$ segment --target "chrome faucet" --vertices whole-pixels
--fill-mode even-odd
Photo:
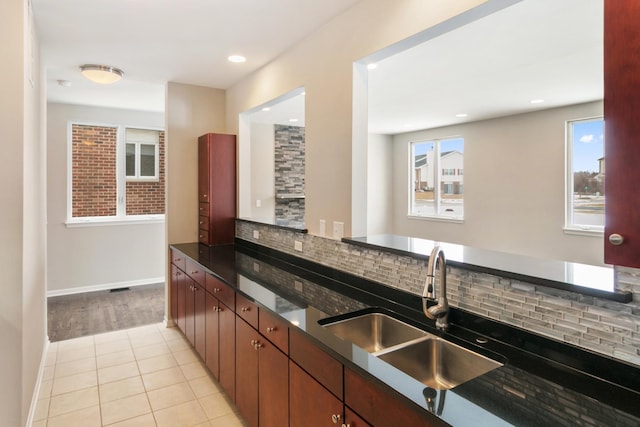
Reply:
[[[426,280],[422,298],[423,306],[423,312],[428,318],[436,320],[436,328],[445,331],[448,326],[448,319],[449,307],[446,295],[446,261],[444,253],[440,246],[436,245],[431,252],[428,263]],[[435,290],[435,278],[437,265],[440,264],[439,287],[437,293]],[[437,300],[437,304],[427,309],[427,300]]]

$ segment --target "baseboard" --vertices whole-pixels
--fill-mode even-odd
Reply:
[[[31,427],[33,423],[36,409],[39,398],[39,394],[41,386],[49,347],[50,343],[49,337],[47,335],[45,342],[36,381],[33,392],[27,419],[26,424],[27,427]]]
[[[130,287],[154,284],[165,282],[165,276],[160,277],[144,279],[131,281],[108,283],[96,285],[83,286],[58,290],[47,291],[47,297],[61,296],[74,294],[91,292]]]

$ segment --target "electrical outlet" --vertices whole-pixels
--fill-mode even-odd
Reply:
[[[258,239],[260,238],[260,234],[258,230],[253,230],[253,237],[254,239]]]
[[[256,199],[256,202],[255,203],[257,208],[261,207],[261,199]]]
[[[253,269],[255,272],[259,272],[260,270],[260,265],[258,263],[254,262],[253,265]]]
[[[303,251],[302,246],[302,241],[296,241],[298,240],[294,241],[294,249],[301,252]]]
[[[319,223],[319,236],[321,237],[325,237],[326,235],[326,221],[323,219],[321,219]]]
[[[301,292],[303,291],[303,286],[302,282],[295,280],[294,282],[294,286],[296,291]]]
[[[344,223],[335,221],[333,223],[333,238],[337,240],[343,239],[341,238],[344,237]]]

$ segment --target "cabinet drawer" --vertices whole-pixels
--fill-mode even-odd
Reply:
[[[258,329],[258,308],[255,304],[238,293],[236,296],[236,314],[243,318],[244,320],[256,329]]]
[[[171,263],[178,267],[179,268],[184,271],[186,270],[186,257],[180,252],[173,249],[171,249]]]
[[[211,293],[222,302],[229,307],[235,307],[235,291],[229,286],[223,282],[219,280],[210,274],[206,273],[206,287],[207,291]]]
[[[205,244],[205,245],[209,245],[209,233],[207,230],[203,230],[201,229],[198,231],[199,235],[199,239],[198,237],[199,242]]]
[[[265,310],[259,310],[259,332],[270,341],[284,353],[288,354],[289,350],[289,330],[287,322],[281,319]]]
[[[199,215],[208,217],[209,213],[209,203],[205,203],[201,202],[199,204]]]
[[[349,368],[345,368],[344,375],[345,394],[344,399],[345,404],[351,408],[366,420],[375,421],[375,427],[416,426],[437,427],[449,425],[420,408],[414,407],[413,402],[403,402],[401,397],[392,389],[387,390],[385,386],[373,382],[356,373]]]
[[[312,343],[299,332],[291,329],[289,347],[290,359],[294,361],[337,397],[342,400],[343,392],[343,365],[338,361]]]
[[[202,230],[209,230],[209,220],[208,216],[202,216],[202,214],[199,218],[199,229]]]
[[[190,259],[188,259],[186,263],[187,268],[186,273],[195,281],[201,285],[205,287],[205,271],[201,265],[195,262]]]

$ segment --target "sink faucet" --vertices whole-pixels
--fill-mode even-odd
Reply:
[[[436,328],[445,331],[448,326],[448,319],[449,307],[446,295],[446,261],[444,253],[441,247],[436,245],[431,252],[428,263],[426,280],[422,298],[423,304],[423,312],[428,318],[436,320]],[[435,278],[437,265],[440,264],[439,287],[437,293],[435,290]],[[437,300],[437,304],[427,309],[427,300]]]

